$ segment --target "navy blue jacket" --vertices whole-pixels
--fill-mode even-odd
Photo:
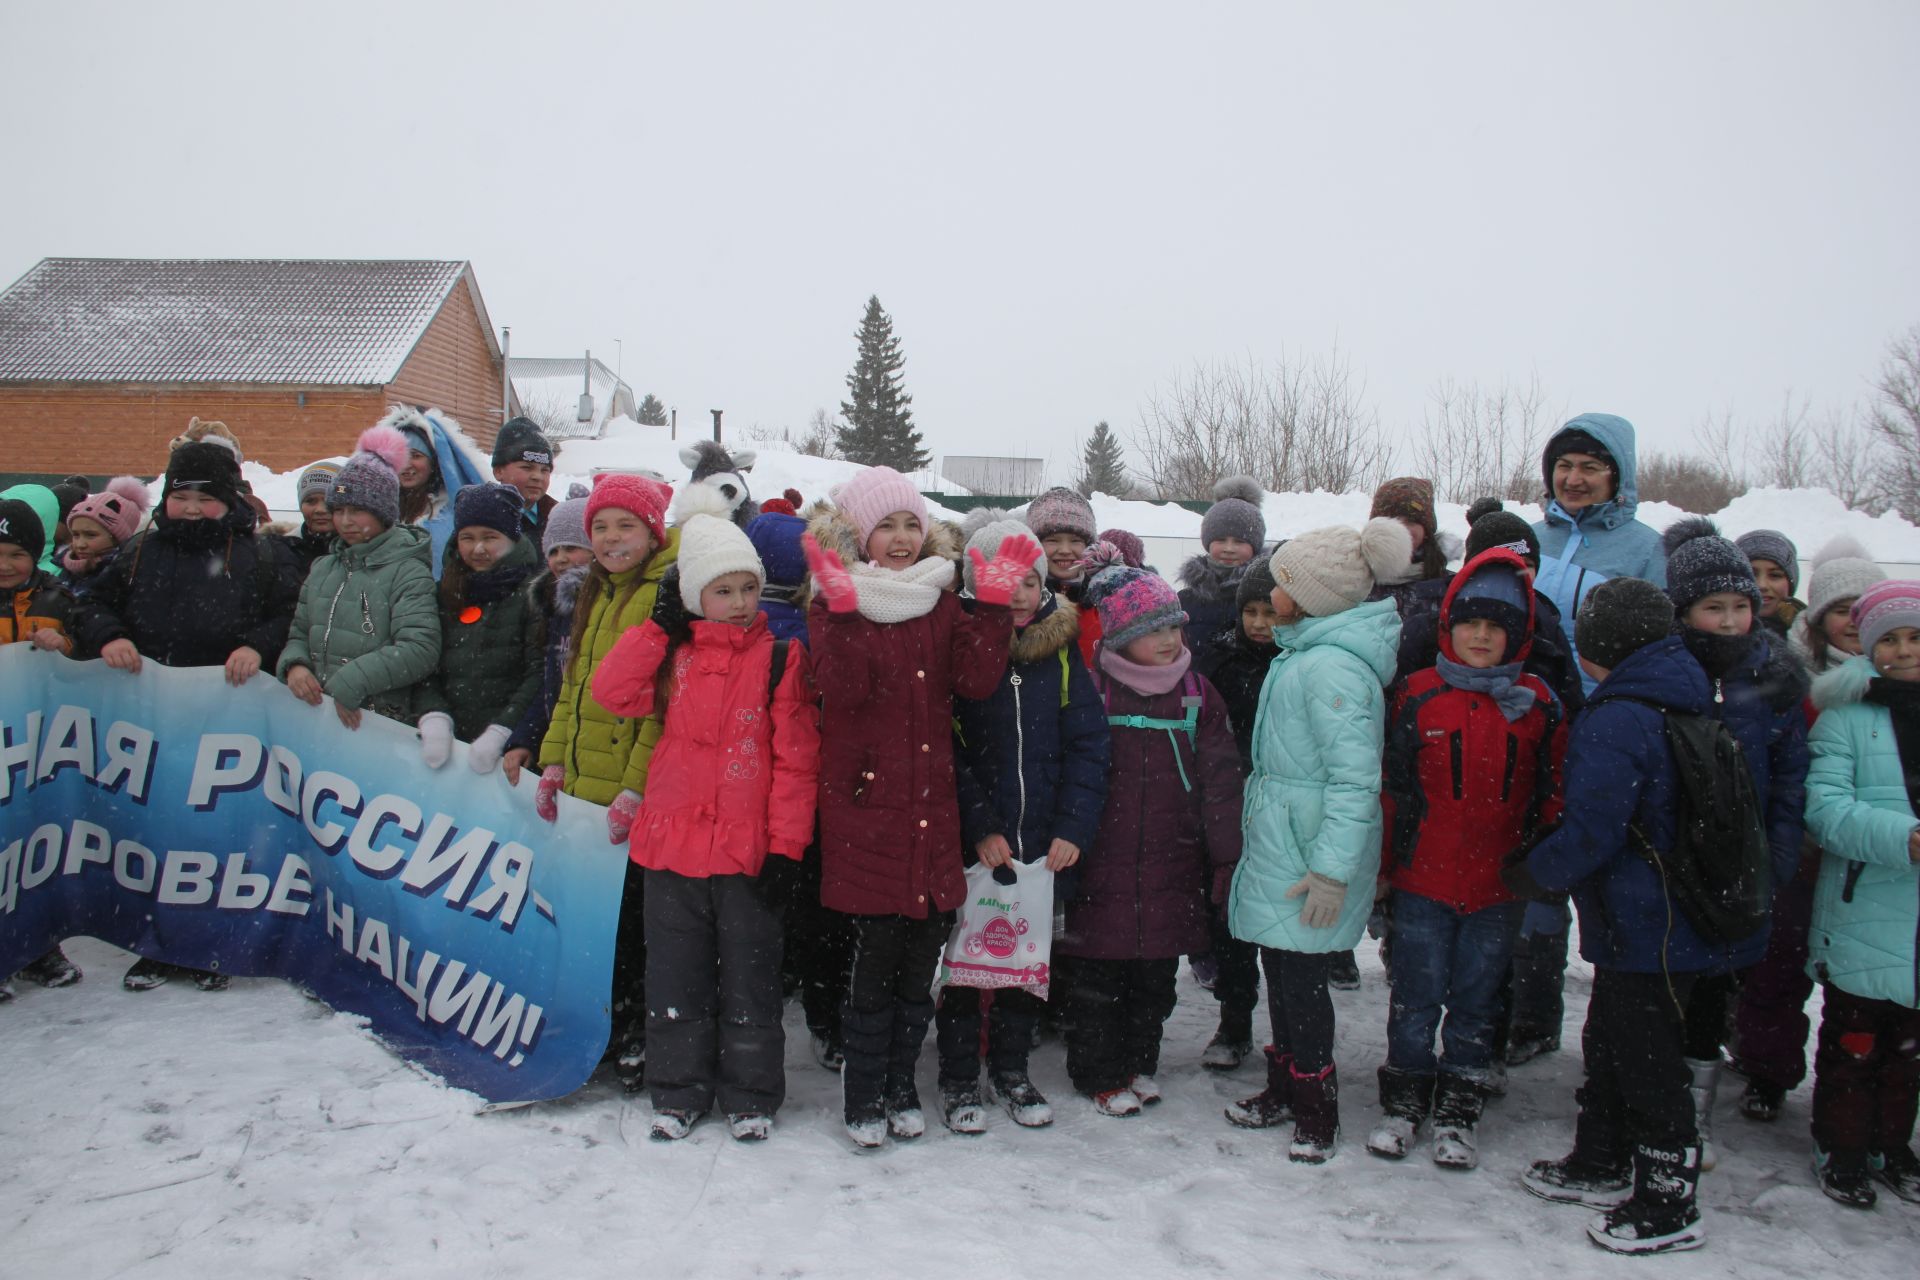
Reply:
[[[1257,644],[1249,638],[1237,620],[1228,641],[1220,650],[1214,669],[1209,678],[1223,697],[1244,774],[1251,772],[1253,733],[1262,690],[1271,665],[1279,650],[1277,643]]]
[[[1560,826],[1530,852],[1525,866],[1535,881],[1549,890],[1571,890],[1579,917],[1581,956],[1597,966],[1632,972],[1692,973],[1723,969],[1729,949],[1707,943],[1693,930],[1652,865],[1637,850],[1629,828],[1638,825],[1656,850],[1669,852],[1675,844],[1677,797],[1674,763],[1661,711],[1634,699],[1643,699],[1674,711],[1701,714],[1712,708],[1712,691],[1706,674],[1676,634],[1631,653],[1598,685],[1575,724],[1566,755],[1564,811]]]
[[[766,616],[768,629],[777,640],[797,640],[804,646],[808,644],[809,636],[805,608],[796,601],[795,597],[801,594],[802,588],[781,586],[769,583],[763,587],[760,606]]]
[[[1183,630],[1187,647],[1193,654],[1192,668],[1196,673],[1210,678],[1219,661],[1223,658],[1237,628],[1239,611],[1237,599],[1240,584],[1251,564],[1232,567],[1221,566],[1203,554],[1189,558],[1180,569],[1178,599],[1189,618]]]
[[[1057,595],[1044,604],[1031,623],[1014,634],[1007,673],[986,700],[955,699],[956,775],[966,862],[975,862],[975,844],[990,835],[1001,834],[1023,863],[1044,859],[1054,838],[1066,839],[1085,852],[1095,840],[1106,799],[1111,747],[1105,705],[1079,655],[1077,610]],[[1062,678],[1068,682],[1063,706]]]

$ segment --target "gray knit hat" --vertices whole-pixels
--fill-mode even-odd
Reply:
[[[328,462],[316,462],[302,471],[297,480],[297,502],[302,503],[315,494],[325,495],[331,487],[341,468],[339,464]]]
[[[1276,584],[1268,556],[1258,555],[1249,565],[1238,586],[1236,593],[1236,614],[1255,600],[1267,600]]]
[[[549,513],[543,536],[542,553],[548,554],[560,547],[590,547],[587,531],[586,512],[587,500],[590,492],[585,485],[575,482],[570,486],[567,499],[557,504]]]
[[[1814,556],[1808,583],[1808,606],[1804,618],[1809,626],[1817,626],[1828,611],[1840,602],[1855,600],[1872,586],[1887,579],[1888,575],[1872,558],[1867,549],[1851,536],[1841,535],[1826,543]]]
[[[1203,517],[1200,538],[1203,548],[1222,538],[1234,537],[1257,548],[1265,543],[1265,528],[1262,507],[1265,492],[1252,476],[1236,475],[1217,481],[1213,491],[1216,500]]]
[[[1331,526],[1302,534],[1283,543],[1270,557],[1270,570],[1278,586],[1283,586],[1303,612],[1316,617],[1330,616],[1362,604],[1380,579],[1401,572],[1412,558],[1412,534],[1396,518],[1372,518],[1359,530],[1346,526]]]
[[[357,442],[356,451],[335,477],[326,502],[330,511],[350,506],[370,511],[390,528],[399,521],[399,490],[398,471],[407,461],[410,445],[405,435],[389,426],[377,425],[362,433]]]
[[[1748,597],[1757,612],[1762,602],[1749,558],[1736,545],[1720,536],[1712,521],[1703,517],[1686,517],[1669,526],[1661,537],[1667,560],[1667,592],[1677,612],[1682,613],[1704,597],[1719,593],[1737,593]]]
[[[965,546],[968,551],[977,550],[989,561],[994,558],[1005,538],[1030,536],[1029,526],[1009,516],[981,522],[970,519],[963,522],[962,529],[969,534]],[[976,586],[976,570],[971,556],[964,554],[961,562],[965,588],[970,595]],[[1034,565],[1044,565],[1044,550],[1035,557]]]
[[[1798,593],[1800,575],[1797,549],[1792,541],[1779,531],[1768,529],[1757,529],[1742,535],[1734,540],[1734,544],[1750,561],[1762,559],[1772,562],[1784,571],[1788,579],[1789,595]]]
[[[1660,588],[1637,577],[1610,578],[1594,587],[1582,602],[1576,617],[1574,644],[1579,656],[1609,671],[1633,653],[1673,633],[1674,604]]]
[[[1057,533],[1070,533],[1083,538],[1091,546],[1097,539],[1097,526],[1092,508],[1088,500],[1068,487],[1053,487],[1030,501],[1025,514],[1027,529],[1037,541]]]

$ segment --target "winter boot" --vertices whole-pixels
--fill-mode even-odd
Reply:
[[[1469,1171],[1477,1166],[1476,1127],[1484,1106],[1485,1094],[1480,1086],[1464,1076],[1452,1073],[1442,1073],[1439,1077],[1434,1107],[1432,1159],[1436,1166]]]
[[[1267,1045],[1264,1051],[1267,1064],[1267,1086],[1260,1093],[1230,1104],[1224,1113],[1229,1122],[1241,1128],[1260,1129],[1275,1127],[1293,1119],[1293,1097],[1291,1073],[1291,1055],[1277,1053],[1273,1045]]]
[[[0,977],[0,1005],[13,1000],[16,993],[11,977]]]
[[[842,1070],[844,1063],[844,1054],[837,1031],[830,1033],[813,1030],[810,1034],[810,1045],[813,1056],[818,1065],[827,1070],[836,1073]]]
[[[1561,1038],[1558,1030],[1526,1030],[1516,1027],[1511,1031],[1505,1057],[1507,1066],[1517,1066],[1543,1055],[1557,1051],[1561,1045]]]
[[[1877,1203],[1877,1194],[1872,1183],[1872,1168],[1868,1157],[1864,1152],[1850,1151],[1823,1152],[1816,1144],[1813,1151],[1813,1166],[1821,1191],[1836,1202],[1853,1208],[1870,1209]]]
[[[1769,1123],[1777,1120],[1783,1108],[1786,1090],[1778,1085],[1758,1077],[1753,1077],[1748,1080],[1738,1104],[1741,1116],[1756,1122]]]
[[[843,1095],[843,1116],[849,1136],[860,1147],[878,1147],[886,1136],[886,1094],[887,1061],[893,1022],[891,1006],[866,1012],[847,1009],[841,1023],[844,1047],[844,1064],[841,1076]]]
[[[1700,1172],[1710,1171],[1715,1167],[1716,1159],[1711,1136],[1712,1113],[1717,1094],[1722,1065],[1719,1059],[1701,1059],[1685,1058],[1691,1076],[1691,1090],[1696,1119],[1696,1126],[1701,1153],[1699,1163]]]
[[[911,1076],[889,1078],[885,1087],[885,1115],[888,1132],[896,1140],[910,1140],[923,1135],[925,1131],[925,1118],[916,1083]]]
[[[56,945],[51,950],[22,968],[17,976],[26,978],[46,988],[62,987],[79,982],[84,975],[64,954],[60,946]]]
[[[892,1019],[885,1096],[889,1132],[895,1139],[915,1139],[925,1133],[925,1119],[915,1080],[917,1062],[935,1013],[935,1003],[929,999],[909,1002],[896,999],[892,1006]]]
[[[1033,1084],[1027,1074],[1023,1072],[994,1073],[990,1078],[990,1094],[1002,1103],[1016,1124],[1028,1128],[1045,1127],[1053,1122],[1053,1111],[1047,1100]]]
[[[943,1122],[948,1129],[958,1134],[979,1134],[986,1130],[985,1108],[977,1080],[950,1080],[943,1078],[939,1083]]]
[[[163,985],[183,972],[177,966],[142,956],[123,976],[123,987],[129,991],[145,991]]]
[[[1426,1121],[1432,1103],[1435,1084],[1435,1076],[1382,1066],[1378,1071],[1379,1097],[1383,1115],[1366,1139],[1366,1149],[1374,1155],[1393,1160],[1403,1159],[1415,1142],[1420,1125]]]
[[[1331,955],[1328,970],[1328,985],[1332,990],[1349,991],[1358,990],[1361,986],[1361,979],[1354,953],[1350,951],[1336,952]]]
[[[1219,1027],[1203,1051],[1201,1065],[1208,1070],[1225,1071],[1236,1070],[1251,1052],[1252,1017],[1249,1011],[1221,1009]]]
[[[729,1132],[736,1141],[746,1142],[763,1141],[770,1137],[772,1126],[772,1117],[764,1113],[750,1112],[728,1115]]]
[[[224,991],[230,986],[231,980],[230,975],[214,971],[186,969],[182,971],[189,976],[199,990],[211,992]]]
[[[1872,1177],[1885,1186],[1901,1199],[1910,1203],[1920,1203],[1920,1160],[1909,1147],[1901,1146],[1882,1152],[1873,1153],[1868,1157]]]
[[[1219,966],[1216,957],[1210,952],[1189,957],[1190,970],[1197,985],[1209,992],[1214,991],[1218,982]]]
[[[1699,1145],[1659,1148],[1643,1143],[1634,1148],[1634,1189],[1628,1201],[1598,1216],[1588,1227],[1589,1238],[1603,1249],[1622,1254],[1652,1254],[1699,1248],[1706,1240],[1695,1197],[1699,1168]]]
[[[1101,1114],[1112,1117],[1129,1117],[1141,1114],[1141,1101],[1130,1088],[1120,1087],[1093,1093],[1092,1098],[1095,1109]]]
[[[1537,1197],[1557,1203],[1577,1204],[1592,1208],[1608,1209],[1624,1203],[1632,1193],[1632,1172],[1629,1164],[1583,1153],[1577,1141],[1575,1151],[1562,1159],[1534,1162],[1521,1177],[1522,1186]]]
[[[1128,1086],[1143,1106],[1151,1106],[1159,1103],[1163,1097],[1157,1082],[1151,1074],[1133,1075]]]
[[[636,1028],[630,1031],[621,1041],[615,1059],[616,1074],[626,1092],[638,1092],[644,1088],[646,1052],[646,1042],[644,1032]]]
[[[662,1108],[655,1112],[650,1129],[650,1137],[657,1141],[675,1141],[686,1138],[693,1128],[704,1115],[704,1111],[673,1108]]]
[[[1295,1127],[1289,1150],[1289,1159],[1297,1163],[1324,1164],[1333,1157],[1339,1134],[1337,1071],[1332,1063],[1318,1072],[1305,1075],[1290,1066]]]

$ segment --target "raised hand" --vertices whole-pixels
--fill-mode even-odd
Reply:
[[[991,561],[987,560],[977,548],[969,548],[968,553],[975,570],[974,598],[983,603],[1003,606],[1010,602],[1014,590],[1025,576],[1032,571],[1040,557],[1040,546],[1028,535],[1014,535],[1003,540]]]
[[[812,533],[803,535],[803,547],[809,569],[816,583],[817,592],[832,613],[852,613],[857,607],[857,594],[852,575],[836,553],[823,549]]]

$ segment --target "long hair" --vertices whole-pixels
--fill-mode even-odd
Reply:
[[[439,592],[441,606],[450,614],[456,612],[465,604],[467,582],[471,572],[464,558],[457,553],[445,560]]]
[[[584,642],[592,615],[603,594],[613,590],[611,575],[597,560],[592,561],[576,602],[569,635],[568,651],[571,655],[567,675],[573,675],[583,657],[591,661]],[[641,586],[644,576],[644,563],[641,571],[612,601],[611,608],[617,613]],[[659,550],[657,546],[647,559]]]

